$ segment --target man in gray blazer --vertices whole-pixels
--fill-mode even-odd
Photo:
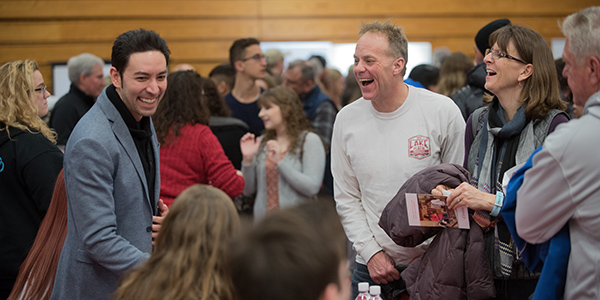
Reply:
[[[115,40],[112,50],[111,85],[105,88],[94,105],[78,123],[72,133],[66,147],[64,163],[66,188],[68,200],[68,232],[61,255],[51,299],[108,299],[118,286],[119,277],[127,271],[140,265],[149,258],[152,247],[152,239],[158,229],[167,210],[166,206],[158,201],[160,185],[159,166],[159,147],[154,129],[150,118],[164,94],[167,84],[166,78],[170,52],[165,41],[156,32],[139,29],[123,33]]]

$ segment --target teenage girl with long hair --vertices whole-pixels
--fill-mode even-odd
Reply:
[[[254,207],[254,216],[259,218],[265,215],[268,211],[300,204],[315,198],[320,189],[325,167],[325,151],[324,146],[319,136],[310,130],[312,124],[306,117],[299,97],[292,89],[281,86],[267,91],[260,96],[258,103],[260,109],[259,116],[264,121],[265,129],[261,137],[257,138],[253,134],[249,133],[243,136],[240,142],[243,157],[242,170],[246,183],[243,195],[249,195],[256,193]]]

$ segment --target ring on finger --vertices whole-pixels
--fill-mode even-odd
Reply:
[[[455,202],[460,203],[461,201],[461,199],[457,197],[456,199],[457,201]]]

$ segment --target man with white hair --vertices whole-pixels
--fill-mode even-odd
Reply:
[[[532,168],[526,171],[523,183],[517,194],[518,199],[524,200],[517,203],[516,212],[516,226],[519,236],[528,242],[534,244],[542,243],[552,238],[568,222],[571,245],[571,251],[568,264],[564,299],[600,299],[600,262],[598,250],[600,246],[600,159],[600,134],[598,130],[600,126],[600,6],[595,6],[582,10],[567,17],[561,26],[566,39],[563,55],[565,63],[563,74],[567,79],[572,92],[574,103],[584,107],[583,116],[558,127],[546,140],[541,151],[532,157]]]
[[[71,82],[70,91],[58,100],[53,109],[50,118],[49,124],[57,133],[57,145],[62,146],[66,145],[68,139],[73,129],[79,120],[93,105],[96,99],[101,93],[105,85],[103,71],[104,61],[96,56],[88,53],[84,53],[70,58],[67,64],[69,78]]]

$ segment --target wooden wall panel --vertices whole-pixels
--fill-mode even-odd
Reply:
[[[244,17],[255,18],[258,14],[258,0],[242,0],[238,1],[224,0],[181,1],[171,0],[167,1],[155,0],[134,1],[128,0],[78,0],[64,1],[42,0],[1,0],[0,5],[0,19],[71,19],[94,18],[123,19],[146,17],[172,18],[187,17],[198,17],[221,18]]]
[[[545,0],[508,0],[489,2],[483,2],[479,0],[376,0],[369,1],[355,0],[288,0],[284,1],[276,0],[259,0],[260,11],[264,17],[345,17],[349,16],[376,17],[417,15],[426,16],[495,16],[499,15],[508,16],[550,15],[559,16],[564,16],[566,12],[573,12],[594,5],[599,5],[598,0],[575,0],[567,1]]]
[[[600,0],[508,0],[485,3],[478,0],[378,0],[366,1],[344,0],[139,0],[0,0],[0,64],[17,59],[36,58],[49,83],[51,63],[56,62],[65,62],[72,56],[84,52],[90,52],[108,60],[114,38],[126,30],[142,27],[155,30],[167,40],[172,51],[172,64],[191,63],[204,77],[215,66],[228,60],[228,50],[233,40],[241,37],[254,36],[263,41],[331,41],[335,43],[355,43],[361,23],[376,20],[384,21],[388,19],[404,28],[409,41],[427,41],[432,43],[433,48],[445,46],[451,50],[473,55],[473,37],[482,26],[495,19],[510,18],[515,24],[527,26],[539,32],[548,40],[555,37],[563,37],[556,23],[569,14],[586,7],[600,4]]]
[[[106,60],[110,59],[112,43],[62,43],[42,45],[37,44],[31,45],[9,45],[0,47],[0,55],[3,63],[14,60],[27,58],[36,60],[42,63],[65,62],[72,56],[85,52],[90,52]],[[172,54],[172,59],[180,62],[187,61],[205,61],[220,62],[228,60],[228,52],[231,42],[173,42],[168,44]]]
[[[360,25],[377,19],[353,18],[342,18],[338,19],[320,18],[318,19],[299,19],[292,23],[284,19],[267,19],[263,20],[261,29],[263,33],[261,37],[265,40],[292,41],[299,40],[331,40],[340,39],[357,41]],[[414,39],[423,40],[440,37],[474,37],[478,30],[493,19],[482,17],[465,17],[453,18],[447,17],[433,18],[407,17],[405,18],[391,18],[391,22],[403,27],[405,33],[410,42]],[[510,19],[513,23],[531,28],[543,35],[561,36],[556,17],[540,17],[526,18],[518,17]]]
[[[105,42],[112,43],[118,35],[128,30],[142,28],[154,30],[167,40],[188,40],[207,39],[234,40],[241,37],[258,36],[258,28],[257,21],[244,19],[236,20],[154,20],[147,19],[135,20],[130,19],[117,22],[109,20],[90,20],[54,21],[50,20],[38,21],[12,21],[2,22],[4,30],[0,31],[0,43],[8,44],[29,43],[33,42],[54,43],[77,42],[81,43],[94,42]]]

